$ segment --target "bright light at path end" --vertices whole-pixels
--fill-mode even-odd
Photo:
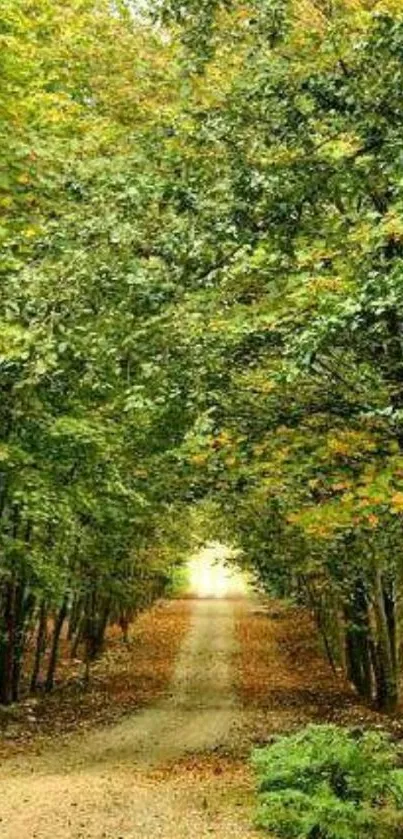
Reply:
[[[248,587],[246,576],[240,571],[234,567],[227,565],[225,561],[233,555],[230,549],[220,544],[213,544],[204,548],[190,559],[188,564],[189,576],[189,592],[196,597],[209,597],[222,598],[234,596],[242,596],[246,594]]]

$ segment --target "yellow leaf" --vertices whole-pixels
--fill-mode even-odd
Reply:
[[[403,492],[399,491],[394,494],[391,499],[392,509],[395,512],[402,512],[403,510]]]
[[[196,465],[204,465],[208,459],[208,455],[205,453],[201,453],[199,454],[193,455],[191,458],[191,462]]]

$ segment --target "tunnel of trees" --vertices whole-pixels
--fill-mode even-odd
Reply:
[[[168,0],[145,8],[120,0],[3,0],[0,15],[0,703],[16,702],[22,690],[53,689],[60,636],[67,631],[74,655],[81,648],[87,664],[101,651],[107,623],[120,622],[124,631],[133,614],[167,591],[178,563],[190,545],[195,508],[209,516],[209,529],[241,549],[242,561],[271,593],[296,597],[313,611],[331,664],[342,668],[361,696],[386,711],[397,707],[401,671],[403,608],[403,15],[400,0],[207,0]],[[27,646],[35,648],[29,674],[25,662]]]

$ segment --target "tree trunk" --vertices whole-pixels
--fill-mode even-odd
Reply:
[[[77,596],[78,597],[74,597],[70,612],[69,622],[68,627],[67,639],[69,642],[73,642],[73,639],[76,634],[78,628],[81,620],[82,608],[83,605],[81,597]]]
[[[4,637],[2,643],[2,650],[0,660],[1,667],[0,676],[0,704],[8,705],[12,703],[13,699],[13,678],[14,656],[15,634],[15,614],[16,586],[14,580],[5,585],[4,604]]]
[[[62,628],[68,612],[68,598],[65,597],[56,619],[53,633],[52,644],[45,685],[45,692],[51,692],[54,686],[54,680],[57,663],[59,643]]]
[[[80,620],[78,625],[76,629],[76,634],[73,640],[71,648],[70,654],[72,659],[77,658],[79,646],[81,645],[84,639],[84,619],[83,616]]]
[[[346,656],[347,678],[353,683],[361,697],[368,701],[372,701],[374,689],[374,675],[370,639],[370,626],[367,597],[364,584],[361,580],[356,580],[351,600],[344,608],[346,624]]]
[[[124,644],[128,644],[129,640],[129,628],[130,624],[128,615],[126,613],[122,613],[119,619],[119,626],[122,632],[122,636]]]
[[[390,632],[390,627],[386,613],[382,573],[378,568],[375,573],[374,588],[374,599],[373,603],[374,619],[377,635],[377,702],[380,710],[390,712],[396,709],[398,698],[398,688],[395,662],[396,658],[393,653]]]
[[[17,702],[19,698],[20,684],[22,669],[22,665],[26,642],[28,629],[35,606],[35,598],[33,594],[29,592],[27,594],[25,583],[21,583],[17,588],[16,603],[16,627],[13,663],[13,682],[12,687],[13,701]]]
[[[46,601],[42,600],[40,607],[38,627],[36,640],[35,655],[30,685],[30,690],[34,693],[37,691],[42,657],[46,643],[47,615],[47,608]]]

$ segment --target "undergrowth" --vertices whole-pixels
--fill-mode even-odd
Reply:
[[[386,735],[375,731],[352,731],[332,725],[310,725],[297,733],[279,738],[270,746],[254,751],[253,762],[259,781],[259,801],[257,825],[283,839],[396,839],[403,837],[403,773],[400,750]]]

